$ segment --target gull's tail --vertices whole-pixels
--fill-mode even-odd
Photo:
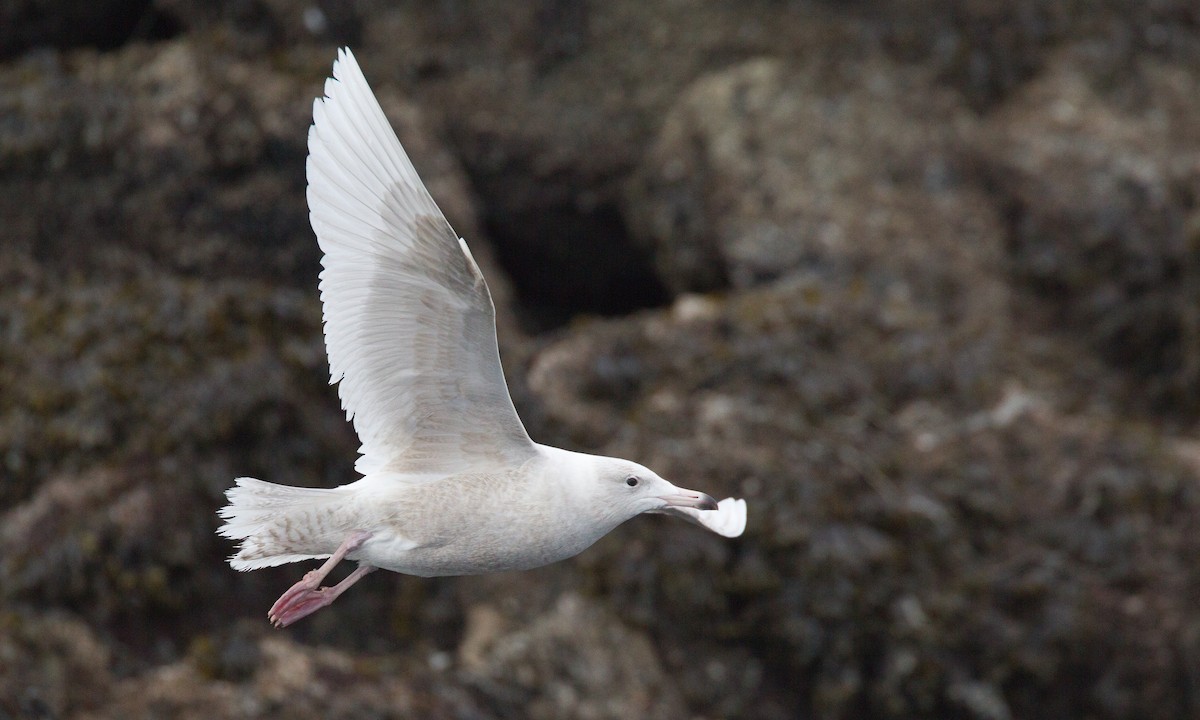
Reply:
[[[245,571],[305,560],[329,557],[341,541],[336,517],[344,499],[339,489],[305,488],[275,484],[247,477],[236,479],[236,485],[225,492],[229,503],[218,511],[218,516],[226,522],[217,531],[222,536],[241,541],[238,552],[229,558],[229,564],[236,570]]]

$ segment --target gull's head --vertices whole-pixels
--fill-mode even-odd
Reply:
[[[681,488],[664,479],[649,469],[634,462],[613,458],[597,458],[595,476],[591,483],[591,499],[595,511],[614,520],[618,523],[642,513],[660,511],[670,508],[688,508],[700,510],[717,510],[717,502],[710,496],[702,492]]]

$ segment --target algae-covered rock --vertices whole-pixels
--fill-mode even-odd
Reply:
[[[669,650],[693,706],[720,701],[686,648],[733,645],[762,660],[768,676],[792,677],[787,702],[827,717],[900,717],[962,713],[968,717],[1067,715],[1083,708],[1097,717],[1126,717],[1139,702],[1165,702],[1164,718],[1187,707],[1172,696],[1198,636],[1188,588],[1197,582],[1192,533],[1200,508],[1193,472],[1142,430],[1124,427],[1103,408],[1060,408],[1052,387],[1041,386],[1015,345],[978,340],[969,321],[948,324],[921,313],[889,313],[885,287],[797,278],[717,303],[694,300],[678,303],[674,313],[585,327],[541,354],[530,381],[565,439],[646,461],[666,477],[749,499],[748,538],[732,544],[677,525],[632,524],[579,560],[592,571],[596,591],[654,629]]]
[[[255,659],[252,675],[238,680],[213,678],[191,657],[115,683],[110,700],[89,712],[75,715],[87,719],[163,717],[200,720],[204,718],[254,718],[282,716],[303,720],[417,716],[438,719],[482,716],[484,710],[472,701],[465,689],[448,678],[440,678],[417,662],[357,658],[338,650],[308,648],[282,637],[257,637],[251,641]]]
[[[61,611],[47,610],[39,611],[4,609],[0,614],[0,715],[16,718],[39,717],[66,717],[101,706],[109,699],[113,677],[110,670],[111,653],[94,631],[82,622]]]
[[[478,649],[465,654],[464,677],[492,702],[510,708],[512,714],[532,718],[686,718],[683,705],[673,682],[667,677],[648,639],[628,629],[602,608],[576,595],[561,595],[553,608],[527,625],[506,632],[500,626],[496,611],[484,606],[473,608],[465,634]]]
[[[1200,179],[1200,134],[1192,120],[1200,111],[1200,80],[1190,68],[1148,58],[1112,67],[1103,46],[1083,43],[1058,53],[1044,74],[1020,90],[988,120],[988,133],[978,147],[1003,201],[1010,226],[1012,264],[1017,279],[1047,305],[1045,322],[1065,326],[1118,366],[1129,369],[1140,378],[1138,396],[1192,412],[1200,379],[1200,332],[1195,309],[1200,298],[1197,259],[1200,255],[1200,214],[1196,202]]]
[[[707,291],[725,287],[746,288],[801,269],[818,270],[831,262],[851,262],[873,253],[895,265],[916,264],[931,268],[929,253],[939,253],[943,262],[974,253],[989,265],[981,274],[996,272],[1001,229],[985,199],[968,185],[956,165],[955,149],[974,124],[956,95],[934,83],[926,73],[879,58],[866,58],[850,71],[818,61],[792,62],[770,57],[751,60],[700,78],[689,87],[666,116],[652,150],[644,158],[626,194],[626,214],[635,237],[652,246],[659,270],[675,291]]]

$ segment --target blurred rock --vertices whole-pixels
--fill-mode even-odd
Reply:
[[[497,611],[479,607],[470,612],[466,635],[476,647],[464,656],[466,679],[494,703],[506,708],[503,717],[546,718],[687,718],[676,689],[663,670],[648,639],[629,630],[601,608],[579,596],[564,595],[549,612],[533,620],[528,626],[504,632]]]
[[[1189,706],[1172,697],[1199,638],[1189,588],[1196,582],[1191,528],[1200,514],[1196,476],[1139,431],[1122,429],[1102,408],[1066,412],[1056,406],[1053,386],[1020,388],[1004,378],[1037,380],[1018,337],[977,332],[986,315],[962,318],[898,301],[868,275],[866,280],[796,276],[718,303],[680,302],[673,313],[585,326],[540,354],[530,379],[562,441],[643,460],[663,474],[723,494],[746,495],[752,511],[747,539],[731,544],[677,524],[632,523],[580,558],[600,592],[628,616],[655,626],[669,666],[693,708],[713,700],[692,648],[699,638],[728,638],[794,681],[782,704],[827,717],[893,717],[960,712],[969,717],[1052,717],[1085,710],[1099,717],[1130,717],[1131,707],[1162,704],[1164,717],[1184,717]]]
[[[131,41],[163,39],[174,35],[181,29],[170,15],[159,11],[151,0],[101,0],[93,1],[9,0],[0,5],[0,59],[8,58],[31,48],[42,46],[65,48],[87,46],[111,49]]]
[[[652,246],[660,273],[676,292],[750,287],[800,269],[812,270],[871,260],[878,265],[919,266],[921,270],[899,270],[911,276],[938,274],[933,266],[956,261],[976,264],[970,296],[994,303],[1000,288],[975,286],[975,277],[997,274],[1002,230],[985,199],[965,186],[951,151],[973,124],[956,97],[913,70],[868,58],[847,71],[818,62],[794,63],[759,58],[698,79],[666,117],[658,139],[627,192],[626,213],[635,236]],[[935,284],[916,292],[940,292]]]
[[[154,12],[169,19],[192,36],[204,37],[219,44],[223,51],[245,57],[261,56],[266,53],[303,53],[315,46],[326,48],[338,45],[360,46],[362,39],[362,17],[358,4],[339,2],[335,0],[213,0],[201,4],[181,0],[151,0]]]
[[[1200,133],[1193,120],[1200,115],[1200,80],[1192,69],[1147,59],[1116,67],[1105,64],[1106,47],[1080,44],[1058,54],[1045,74],[1021,90],[991,118],[980,149],[1007,210],[1013,270],[1024,286],[1049,305],[1044,321],[1069,328],[1108,359],[1140,376],[1138,395],[1193,412],[1200,383]]]
[[[449,682],[431,682],[430,672],[411,663],[403,664],[354,657],[334,650],[306,648],[282,637],[258,639],[254,674],[240,683],[206,676],[202,668],[189,659],[166,665],[138,677],[121,680],[112,688],[111,701],[91,712],[74,715],[89,720],[165,717],[193,720],[216,717],[231,718],[290,717],[296,720],[418,716],[436,719],[486,716],[462,689]]]
[[[0,610],[0,716],[16,718],[67,717],[102,705],[109,699],[113,680],[109,670],[110,652],[84,623],[58,611],[36,613],[25,610]]]
[[[997,3],[986,0],[890,0],[884,3],[848,7],[860,22],[872,29],[884,49],[895,59],[932,69],[943,83],[959,92],[972,110],[985,115],[1045,69],[1062,45],[1085,39],[1106,47],[1095,59],[1098,76],[1127,64],[1135,58],[1154,58],[1191,66],[1200,58],[1200,35],[1196,34],[1197,6],[1170,0],[1143,2],[1127,0],[1066,0],[1054,3],[1025,0]]]

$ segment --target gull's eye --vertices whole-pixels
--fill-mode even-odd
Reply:
[[[625,480],[625,484],[630,487],[636,487],[639,483],[639,478],[631,476]]]

